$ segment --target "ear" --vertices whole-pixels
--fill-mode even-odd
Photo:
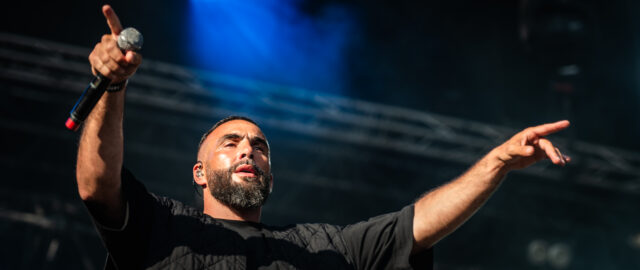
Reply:
[[[205,187],[207,183],[205,175],[206,175],[202,161],[198,161],[193,167],[193,178],[195,183],[202,187]]]

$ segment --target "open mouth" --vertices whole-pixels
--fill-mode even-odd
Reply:
[[[235,171],[233,172],[237,175],[243,177],[256,177],[257,175],[255,167],[251,165],[242,165],[238,167],[237,167]]]

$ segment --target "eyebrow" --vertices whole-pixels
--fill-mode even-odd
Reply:
[[[218,145],[228,140],[237,140],[242,138],[243,137],[238,134],[233,133],[229,134],[226,134],[219,138],[217,143]]]
[[[266,147],[267,153],[269,150],[269,146],[266,140],[260,137],[254,137],[252,138],[251,139],[251,143],[258,143],[263,145]]]
[[[242,137],[245,137],[235,133],[229,133],[231,134],[226,134],[219,138],[217,144],[219,145],[228,140],[238,140],[244,138]],[[250,143],[253,144],[258,143],[263,145],[266,147],[267,151],[269,150],[269,146],[266,140],[263,138],[255,136],[255,137],[250,138]]]

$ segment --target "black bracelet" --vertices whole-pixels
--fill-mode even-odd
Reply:
[[[126,87],[128,83],[128,79],[118,83],[113,83],[109,85],[106,89],[107,92],[118,92],[122,90]]]

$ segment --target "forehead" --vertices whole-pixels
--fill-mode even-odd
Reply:
[[[254,137],[258,137],[266,139],[260,128],[256,125],[250,122],[243,120],[240,119],[236,120],[232,120],[222,124],[219,126],[208,136],[207,141],[216,141],[220,138],[228,134],[236,134],[241,136]]]

